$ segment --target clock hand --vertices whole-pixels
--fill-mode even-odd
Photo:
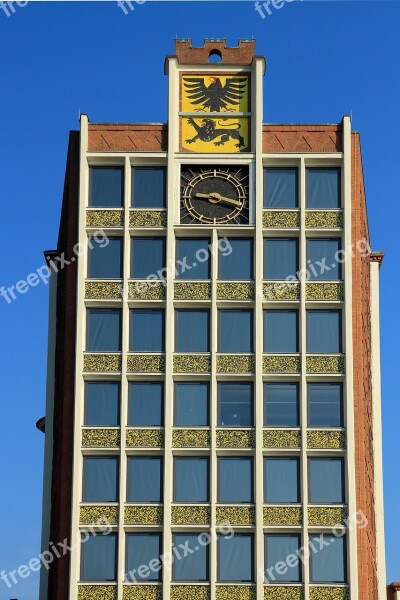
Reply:
[[[222,196],[218,193],[214,192],[213,193],[205,194],[200,193],[194,194],[197,196],[195,197],[205,198],[209,200],[210,202],[215,203],[223,202],[224,203],[239,207],[240,208],[242,207],[242,203],[236,200]]]

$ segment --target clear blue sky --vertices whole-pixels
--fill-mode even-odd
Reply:
[[[400,530],[399,432],[400,413],[397,346],[400,339],[398,305],[400,294],[398,235],[399,214],[398,152],[400,91],[399,76],[400,38],[398,31],[400,4],[396,2],[303,2],[289,3],[264,20],[255,12],[253,2],[147,2],[125,16],[115,2],[33,2],[8,17],[0,9],[0,116],[0,210],[2,227],[0,285],[13,285],[42,264],[42,251],[56,246],[69,130],[77,128],[79,111],[88,113],[92,121],[165,121],[167,104],[164,56],[173,52],[175,35],[192,38],[197,45],[205,37],[225,37],[235,45],[239,37],[255,36],[258,54],[267,55],[264,122],[339,122],[343,114],[353,113],[353,127],[361,131],[373,248],[388,253],[381,272],[384,451],[388,580],[400,580],[399,542]],[[1,367],[1,401],[4,413],[0,426],[0,569],[14,569],[40,552],[43,437],[35,428],[35,421],[44,414],[46,369],[48,288],[43,285],[32,289],[10,306],[0,297]],[[0,599],[38,600],[38,577],[33,576],[9,592],[0,580]]]

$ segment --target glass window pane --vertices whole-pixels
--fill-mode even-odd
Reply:
[[[118,499],[118,466],[119,464],[118,457],[84,457],[83,482],[83,502],[116,502]]]
[[[319,551],[310,553],[310,574],[311,582],[316,583],[347,583],[346,564],[347,564],[346,553],[346,537],[335,537],[330,534],[324,534],[321,541],[321,535],[314,536],[310,536],[310,543]],[[322,548],[321,547],[322,542],[326,542]]]
[[[242,238],[228,238],[230,250],[225,240],[224,245],[225,251],[219,251],[219,280],[249,280],[253,279],[253,240]]]
[[[85,426],[118,426],[120,421],[120,386],[119,382],[85,382]]]
[[[316,354],[323,353],[340,353],[342,350],[341,335],[341,311],[307,311],[307,352]]]
[[[176,265],[176,278],[186,280],[205,280],[210,279],[210,271],[211,267],[210,250],[211,238],[178,238],[176,244],[176,254],[177,258]]]
[[[94,238],[90,239],[91,248],[89,245],[88,252],[88,278],[105,279],[122,278],[122,238],[114,237],[109,237],[107,245],[102,244],[101,246]]]
[[[266,582],[274,583],[277,582],[284,582],[288,583],[301,581],[301,563],[298,554],[300,547],[300,536],[293,534],[269,534],[265,536],[265,570]]]
[[[163,413],[164,403],[164,384],[161,382],[131,382],[129,385],[129,399],[128,422],[128,426],[145,427],[161,427],[164,423]]]
[[[312,209],[333,209],[341,207],[341,172],[339,168],[309,168],[307,171],[307,208]]]
[[[112,352],[121,350],[121,313],[120,309],[88,309],[87,314],[87,350],[95,352]]]
[[[166,205],[166,169],[163,167],[134,167],[132,170],[132,206],[135,208],[164,208]]]
[[[174,502],[209,502],[209,459],[206,457],[176,457],[174,460]]]
[[[254,402],[253,383],[218,383],[218,425],[228,427],[249,427],[253,426],[254,422],[253,416],[254,412],[253,406]]]
[[[254,579],[254,562],[253,555],[254,551],[253,534],[240,534],[236,533],[233,537],[218,535],[218,581],[223,582],[252,582]]]
[[[131,277],[137,279],[145,279],[150,276],[161,279],[163,275],[162,269],[165,269],[165,238],[161,237],[154,237],[136,238],[131,239]]]
[[[240,458],[218,458],[218,502],[223,503],[253,503],[253,462],[252,458],[238,457]]]
[[[128,457],[128,483],[127,502],[141,502],[145,503],[156,502],[162,502],[163,492],[162,487],[163,461],[162,457],[138,457]]]
[[[123,181],[124,169],[121,167],[90,167],[89,175],[90,179],[89,186],[90,190],[89,195],[89,206],[94,207],[102,207],[117,208],[123,206]]]
[[[340,251],[342,242],[338,239],[309,239],[307,242],[307,260],[308,264],[307,268],[310,280],[341,280],[342,274],[341,263],[337,262],[343,260]]]
[[[253,352],[253,312],[250,310],[218,310],[219,319],[218,344],[218,351],[224,353],[247,352]]]
[[[266,458],[264,461],[264,500],[268,503],[295,503],[300,502],[299,483],[299,462],[298,458]]]
[[[209,352],[209,310],[175,310],[175,352]]]
[[[82,537],[81,554],[81,581],[95,582],[96,581],[116,581],[117,577],[117,535],[113,533],[105,535],[89,535],[86,541],[86,534]]]
[[[135,309],[130,311],[130,350],[136,352],[164,352],[164,310],[157,310]]]
[[[176,382],[174,388],[174,402],[175,426],[182,427],[200,427],[209,425],[209,384],[200,382]]]
[[[266,310],[264,313],[264,352],[271,353],[294,353],[298,352],[298,310],[292,310],[281,311],[275,310]]]
[[[137,582],[162,581],[162,573],[160,557],[162,550],[162,538],[160,533],[134,533],[132,534],[127,534],[126,555],[126,577],[128,581]]]
[[[308,386],[308,423],[310,427],[343,427],[343,412],[342,383],[310,383]]]
[[[297,383],[264,383],[264,426],[271,427],[296,427],[300,425],[299,406],[299,387]]]
[[[173,581],[188,582],[197,582],[208,581],[209,577],[208,570],[208,558],[209,554],[208,547],[199,542],[199,538],[202,539],[200,534],[194,534],[184,533],[173,535],[173,543],[179,554],[180,559],[173,562]],[[186,548],[194,551],[187,553]]]
[[[264,279],[277,280],[286,280],[288,277],[295,278],[299,268],[298,263],[298,239],[264,239]]]
[[[264,208],[298,208],[298,168],[264,168]]]
[[[344,481],[343,460],[340,458],[309,458],[309,502],[315,504],[342,504],[344,501]]]

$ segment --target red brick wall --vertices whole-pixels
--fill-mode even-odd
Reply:
[[[167,125],[163,124],[89,124],[88,139],[88,152],[116,152],[120,151],[137,152],[162,152],[168,150]]]
[[[280,125],[263,125],[263,152],[267,153],[292,152],[341,152],[343,147],[342,140],[342,125]]]
[[[182,41],[176,40],[175,45],[175,53],[179,63],[192,65],[196,64],[207,65],[211,51],[216,50],[220,53],[222,59],[219,64],[250,65],[255,55],[255,40],[247,41],[239,40],[238,47],[226,47],[226,39],[216,42],[204,40],[204,47],[192,47],[192,40]]]

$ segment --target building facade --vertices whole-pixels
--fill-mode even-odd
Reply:
[[[183,39],[165,62],[169,99],[167,124],[95,124],[82,114],[80,130],[70,135],[58,250],[45,253],[50,266],[63,254],[70,264],[51,276],[43,522],[43,550],[67,538],[72,549],[42,572],[40,600],[384,600],[386,596],[382,487],[379,330],[379,269],[384,255],[370,250],[359,133],[352,131],[349,117],[334,125],[271,125],[263,123],[264,58],[255,55],[255,41],[239,41],[238,47],[227,47],[225,40],[207,40],[200,49]]]

